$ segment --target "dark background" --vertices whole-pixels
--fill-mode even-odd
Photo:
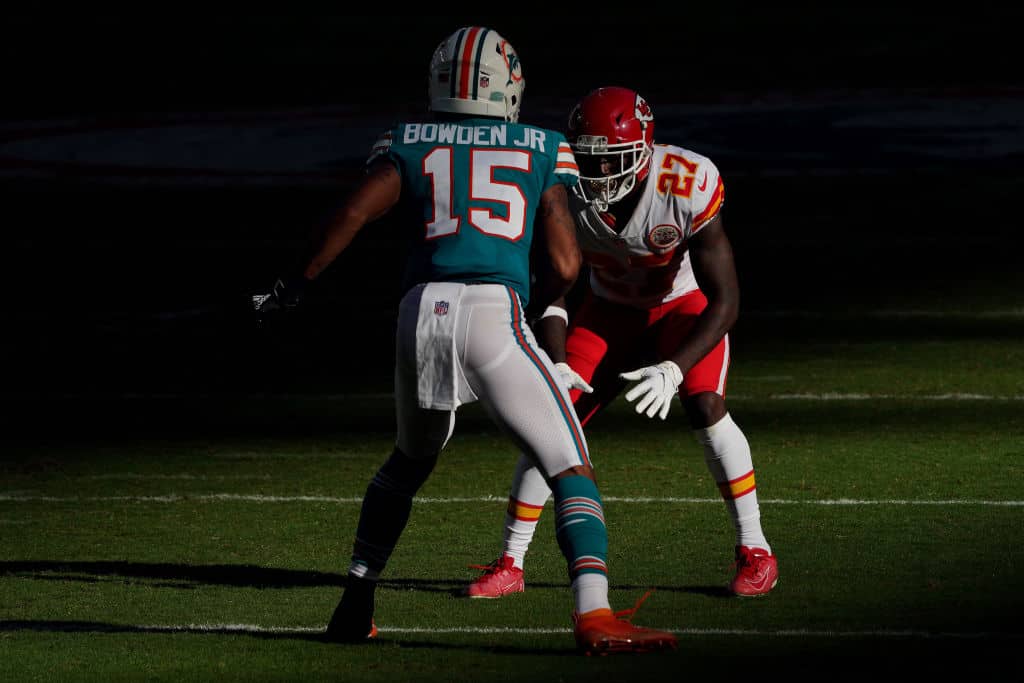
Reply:
[[[714,1],[655,11],[589,11],[563,15],[520,13],[441,15],[215,15],[17,16],[4,18],[2,49],[5,65],[6,117],[136,110],[357,103],[371,110],[382,101],[418,106],[425,98],[427,64],[435,45],[461,25],[483,24],[496,29],[520,51],[530,97],[577,97],[591,88],[615,82],[631,85],[655,100],[702,101],[873,88],[981,88],[1020,84],[1019,23],[1024,14],[1009,3],[979,3],[947,10],[891,3],[885,8],[859,3],[831,3],[826,8]]]
[[[425,111],[428,61],[437,43],[461,25],[484,24],[500,31],[519,51],[527,81],[522,120],[560,128],[571,104],[594,86],[620,84],[637,88],[653,105],[661,140],[707,153],[726,179],[725,222],[734,244],[743,290],[743,313],[734,338],[736,352],[779,329],[763,312],[782,310],[831,311],[963,306],[965,291],[1002,309],[1022,306],[1015,209],[1022,183],[1019,10],[979,3],[956,12],[856,5],[807,10],[715,2],[663,10],[633,7],[563,15],[328,15],[14,16],[0,27],[4,98],[1,144],[61,125],[78,132],[130,122],[223,116],[264,121],[269,113],[293,110],[383,127]],[[334,163],[265,182],[204,170],[202,150],[190,171],[166,171],[156,148],[144,183],[129,170],[72,157],[42,165],[0,150],[0,222],[5,286],[3,407],[9,433],[33,432],[56,417],[71,429],[166,428],[176,417],[138,409],[138,397],[390,390],[393,317],[402,258],[387,220],[367,229],[322,279],[307,308],[284,327],[257,328],[245,308],[249,294],[266,289],[293,257],[310,230],[339,203],[373,140],[338,143]],[[97,139],[112,155],[147,156],[146,139]],[[121,400],[113,417],[96,400]],[[142,413],[125,420],[126,403]],[[846,125],[863,115],[876,123]]]

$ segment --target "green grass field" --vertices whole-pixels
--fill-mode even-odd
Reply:
[[[834,318],[828,325],[784,315],[771,326],[755,316],[736,343],[729,390],[731,411],[753,446],[764,529],[780,560],[780,582],[772,595],[751,601],[731,597],[723,590],[731,574],[732,529],[678,405],[665,423],[638,417],[622,400],[593,422],[588,435],[606,503],[613,608],[627,608],[652,588],[635,621],[678,632],[678,652],[590,659],[575,654],[570,628],[571,596],[548,512],[527,558],[527,592],[498,601],[468,601],[457,593],[476,573],[466,565],[490,561],[499,550],[502,518],[515,452],[474,405],[463,410],[451,445],[423,491],[378,593],[379,642],[351,647],[321,642],[322,631],[341,591],[363,490],[393,443],[391,399],[379,394],[272,396],[166,396],[69,399],[62,412],[82,411],[127,428],[82,433],[39,432],[4,449],[0,509],[0,681],[351,680],[355,681],[538,680],[730,678],[764,668],[799,678],[882,676],[901,663],[921,672],[948,673],[952,661],[971,661],[973,679],[1007,675],[1023,636],[1019,582],[1024,573],[1024,354],[1019,313],[989,314]]]
[[[323,642],[323,630],[343,588],[362,494],[392,447],[391,354],[402,259],[398,256],[400,217],[383,218],[325,273],[306,305],[283,329],[254,329],[247,297],[271,284],[313,226],[337,204],[374,137],[354,148],[301,112],[352,110],[351,133],[368,116],[412,115],[422,104],[427,56],[464,16],[416,15],[207,13],[181,21],[89,13],[61,23],[48,14],[6,17],[5,127],[0,128],[0,218],[5,289],[0,374],[0,683],[158,681],[559,682],[795,680],[821,681],[1020,680],[1024,572],[1024,274],[1019,253],[1021,170],[1018,8],[958,7],[953,22],[934,7],[799,7],[691,3],[680,20],[624,24],[620,13],[471,15],[487,26],[493,20],[524,56],[529,82],[523,119],[559,127],[583,88],[617,83],[637,88],[657,106],[659,138],[711,155],[727,182],[726,220],[741,282],[743,312],[734,331],[727,402],[752,446],[764,530],[780,560],[780,582],[768,597],[746,600],[728,596],[734,539],[729,520],[678,403],[666,423],[638,416],[620,400],[586,430],[607,510],[612,606],[626,609],[651,590],[635,621],[678,633],[679,651],[648,656],[582,657],[573,650],[570,591],[548,510],[526,561],[527,592],[497,601],[466,601],[458,593],[500,549],[503,514],[516,453],[474,405],[463,409],[452,443],[422,492],[378,592],[378,640],[350,647]],[[338,186],[311,181],[338,172]]]

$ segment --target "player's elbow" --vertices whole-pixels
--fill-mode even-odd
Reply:
[[[726,330],[731,330],[734,326],[738,319],[739,313],[738,301],[737,304],[729,309],[724,319],[723,324]]]
[[[347,232],[355,232],[360,229],[373,218],[362,205],[351,203],[347,203],[338,208],[334,215],[331,226],[332,232],[340,233]]]
[[[738,319],[739,313],[739,295],[738,290],[729,289],[723,290],[705,291],[708,301],[707,309],[709,314],[715,321],[716,326],[724,332],[732,328]]]
[[[563,285],[570,287],[576,280],[582,265],[582,255],[578,248],[574,249],[565,250],[552,259],[552,274],[554,278],[560,280]]]
[[[718,303],[721,326],[726,330],[731,329],[738,320],[739,312],[739,297],[738,292],[731,292],[728,296],[721,297]]]

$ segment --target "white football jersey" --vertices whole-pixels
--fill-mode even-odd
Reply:
[[[636,207],[626,225],[619,231],[608,225],[613,218],[577,201],[573,205],[579,244],[591,269],[590,282],[594,293],[609,300],[639,308],[649,308],[677,298],[698,288],[688,255],[687,240],[718,214],[724,199],[724,186],[717,167],[706,156],[675,146],[655,143],[649,174]]]

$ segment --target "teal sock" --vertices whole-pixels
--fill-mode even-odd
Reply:
[[[582,574],[593,573],[607,575],[607,561],[608,543],[602,503],[596,484],[590,479],[580,474],[551,481],[554,500],[556,536],[561,550],[567,561],[570,580],[574,580]]]

